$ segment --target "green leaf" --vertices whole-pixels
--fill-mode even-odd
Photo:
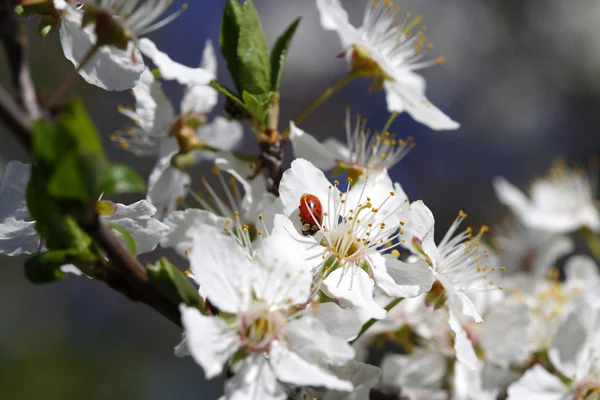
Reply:
[[[63,134],[67,133],[76,140],[78,149],[85,149],[93,153],[103,153],[103,147],[97,131],[89,117],[82,103],[79,99],[73,99],[67,106],[61,115],[58,120],[60,128],[64,131]]]
[[[241,92],[238,79],[238,55],[237,51],[240,32],[240,25],[243,18],[243,9],[238,0],[227,0],[224,11],[219,41],[222,53],[226,61],[230,75],[237,88]]]
[[[108,227],[114,230],[119,233],[122,237],[125,245],[132,254],[137,255],[137,243],[134,237],[128,230],[121,226],[114,224],[108,224]]]
[[[95,202],[99,197],[104,189],[106,179],[106,162],[102,154],[88,152],[86,151],[74,151],[64,157],[57,166],[54,171],[48,185],[49,194],[56,199],[79,201],[84,204]]]
[[[146,187],[145,183],[137,173],[129,167],[125,165],[111,165],[106,172],[106,178],[103,190],[105,194],[139,193],[146,193]]]
[[[302,18],[297,18],[276,41],[271,53],[271,90],[276,92],[278,91],[287,52],[301,19]]]
[[[182,272],[174,266],[165,258],[161,258],[157,263],[148,265],[148,277],[151,284],[162,294],[171,301],[176,304],[184,303],[189,306],[193,306],[203,309],[203,302],[198,293],[198,290]]]
[[[258,13],[251,0],[246,0],[243,9],[243,17],[241,21],[239,33],[239,39],[237,48],[238,66],[237,74],[238,90],[242,93],[246,91],[252,94],[260,94],[268,92],[271,86],[270,71],[270,61],[267,43],[262,27]]]
[[[58,128],[57,124],[43,120],[37,120],[32,127],[32,142],[34,155],[37,161],[51,165],[57,163],[66,154],[76,147],[76,141],[69,135],[65,134]]]
[[[223,86],[216,81],[213,80],[208,84],[220,93],[224,95],[244,108],[244,104],[242,100],[238,98],[235,94],[228,89]]]
[[[243,98],[247,109],[257,120],[262,122],[264,120],[265,114],[270,105],[274,98],[275,94],[276,93],[270,92],[258,95],[253,95],[244,90],[243,94]]]
[[[37,284],[49,283],[61,279],[65,277],[65,273],[60,270],[60,267],[66,264],[90,264],[96,261],[95,256],[84,250],[71,249],[65,250],[50,251],[33,256],[26,260],[25,265],[25,272],[26,276],[30,282]]]

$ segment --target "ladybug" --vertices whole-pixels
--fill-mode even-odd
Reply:
[[[306,236],[315,234],[320,228],[322,226],[323,214],[322,206],[320,200],[314,195],[306,193],[301,196],[299,210],[299,216],[302,223],[302,234]]]

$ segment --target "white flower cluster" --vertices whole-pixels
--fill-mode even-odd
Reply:
[[[244,129],[238,121],[217,117],[207,122],[206,115],[217,105],[217,92],[207,85],[218,73],[213,44],[207,41],[200,67],[191,69],[173,61],[149,40],[136,37],[170,22],[171,18],[156,22],[170,2],[157,0],[141,4],[112,1],[84,1],[82,6],[112,10],[136,38],[127,50],[104,46],[80,72],[87,81],[109,90],[133,89],[136,107],[119,109],[136,124],[110,136],[118,146],[143,156],[157,156],[156,165],[149,178],[147,198],[129,206],[106,201],[105,220],[130,232],[136,241],[138,253],[153,251],[158,245],[173,249],[190,263],[190,275],[209,307],[205,310],[180,304],[184,340],[175,349],[176,355],[193,357],[209,379],[228,372],[223,399],[368,399],[371,389],[378,384],[399,386],[403,400],[444,399],[472,400],[499,399],[600,399],[600,277],[596,262],[585,255],[573,255],[567,260],[562,281],[553,263],[575,250],[570,234],[578,232],[593,236],[600,232],[600,216],[587,175],[558,163],[548,177],[533,183],[530,199],[501,177],[493,182],[500,200],[514,212],[517,222],[487,246],[487,226],[460,228],[466,216],[462,210],[443,236],[436,241],[433,212],[420,200],[409,200],[399,183],[393,182],[387,172],[413,147],[412,139],[401,139],[388,132],[370,132],[359,117],[353,127],[348,113],[345,124],[347,145],[328,138],[323,144],[291,122],[289,138],[296,157],[281,179],[278,196],[268,193],[264,177],[249,178],[251,168],[232,152],[242,139]],[[352,27],[339,0],[316,0],[324,29],[337,31],[352,71],[381,80],[390,112],[405,112],[433,129],[456,129],[459,125],[425,99],[425,82],[415,71],[443,60],[422,60],[428,46],[420,20],[400,13],[388,0],[369,1],[361,28]],[[25,192],[30,166],[11,161],[0,183],[0,253],[12,256],[45,251],[26,209]],[[63,12],[61,38],[65,55],[76,65],[96,40],[91,26],[81,27],[82,10],[79,4],[54,0],[55,7]],[[158,78],[143,64],[143,55],[154,61],[162,79],[178,81],[186,89],[177,112],[163,92]],[[197,181],[177,163],[177,155],[191,153],[195,162],[211,162],[212,174]],[[386,354],[380,368],[364,363],[368,349],[390,341],[402,349],[402,354]],[[349,172],[343,181],[329,180],[325,173],[337,167]],[[174,131],[188,135],[183,145]],[[64,272],[82,272],[65,266]],[[191,151],[182,151],[192,142]]]

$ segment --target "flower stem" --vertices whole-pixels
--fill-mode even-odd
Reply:
[[[69,74],[59,85],[52,93],[46,102],[46,107],[51,108],[57,103],[66,91],[71,85],[80,72],[85,66],[91,60],[101,46],[93,45],[85,54],[78,67]]]
[[[384,133],[388,131],[391,126],[391,125],[396,118],[399,114],[399,113],[395,111],[391,113],[386,123],[382,129],[381,133]]]
[[[358,340],[377,320],[372,318],[364,324],[362,328],[355,339],[349,342],[352,344]],[[388,312],[398,304],[405,298],[401,297],[393,300],[384,308]]]
[[[600,262],[600,238],[592,231],[588,228],[584,228],[580,230],[582,235],[586,242],[589,249],[597,261]]]
[[[350,72],[324,91],[321,95],[314,100],[301,111],[293,120],[296,125],[306,118],[314,109],[347,84],[357,76],[355,73]],[[283,131],[282,136],[283,140],[287,140],[289,133],[289,126]]]

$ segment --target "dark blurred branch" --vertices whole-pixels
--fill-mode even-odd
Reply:
[[[31,119],[35,120],[42,116],[41,110],[37,101],[37,95],[31,77],[27,57],[27,50],[28,40],[25,32],[20,25],[15,12],[15,8],[18,4],[18,0],[0,0],[0,39],[3,42],[12,78],[14,85],[17,90],[17,97],[18,101]]]
[[[5,121],[10,129],[18,138],[26,149],[31,150],[31,141],[30,134],[34,121],[43,116],[37,101],[35,89],[31,80],[26,54],[26,43],[14,10],[16,4],[15,0],[0,0],[0,40],[4,45],[14,84],[17,90],[18,103],[12,99],[8,92],[0,86],[0,118]],[[146,270],[139,262],[135,256],[130,253],[113,233],[100,219],[93,206],[79,219],[79,224],[107,255],[114,269],[109,268],[104,277],[108,285],[131,299],[145,303],[155,309],[174,323],[181,327],[178,305],[171,303],[163,296],[149,283]]]

